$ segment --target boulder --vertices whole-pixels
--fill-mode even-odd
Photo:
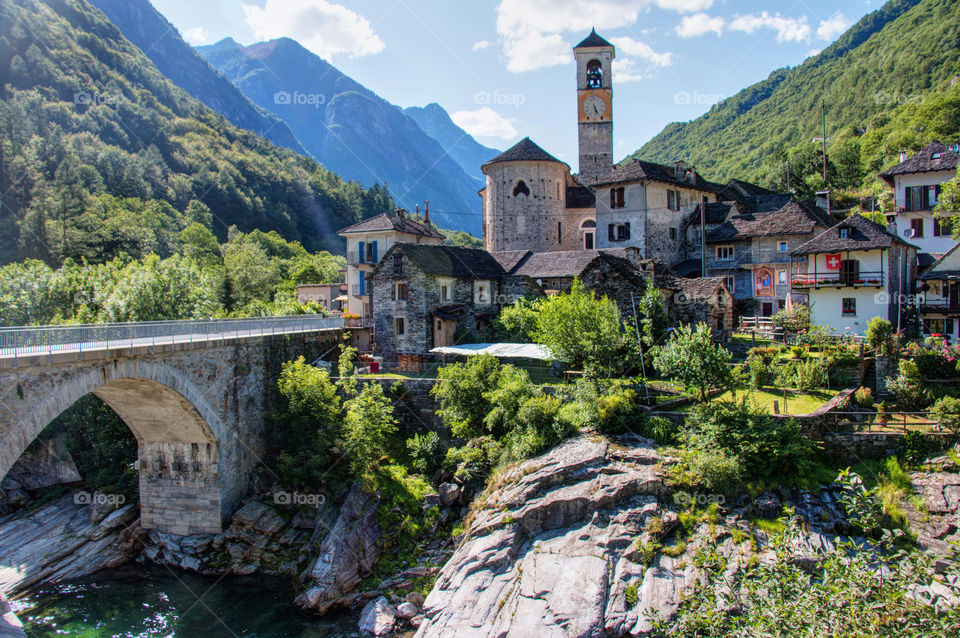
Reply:
[[[60,437],[40,443],[35,450],[25,452],[10,469],[2,484],[6,490],[8,485],[15,484],[19,489],[34,490],[62,484],[79,483],[82,479],[73,459],[64,441]]]
[[[402,602],[396,609],[396,615],[402,619],[409,619],[415,616],[419,613],[419,609],[413,604],[409,602]]]
[[[243,529],[252,530],[259,519],[271,509],[268,506],[262,503],[255,501],[251,501],[235,512],[231,520],[232,525]]]
[[[444,506],[451,507],[456,503],[460,496],[461,492],[461,488],[459,485],[452,483],[442,483],[439,487],[439,493],[440,501]]]
[[[425,598],[423,594],[419,592],[409,592],[405,597],[405,601],[410,603],[414,605],[419,608],[422,607]]]
[[[367,634],[375,636],[385,636],[391,633],[397,614],[397,610],[393,608],[385,597],[381,596],[366,604],[361,613],[358,625],[359,631],[363,634]]]

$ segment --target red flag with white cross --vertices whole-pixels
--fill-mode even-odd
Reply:
[[[826,254],[825,257],[826,268],[832,270],[839,270],[840,268],[842,257],[840,253],[834,254]]]

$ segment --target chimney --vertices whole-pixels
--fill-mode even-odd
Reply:
[[[817,207],[825,211],[830,212],[830,191],[826,190],[822,191],[818,191],[816,194],[816,203]]]
[[[402,220],[405,216],[405,212],[403,208],[398,208],[396,211],[398,218]]]
[[[689,171],[689,180],[691,184],[692,185],[696,185],[696,176],[695,167],[691,165]]]
[[[899,161],[900,163],[905,162],[908,158],[908,152],[905,150],[900,150],[899,153]]]
[[[683,179],[684,171],[684,166],[685,162],[682,160],[675,160],[673,161],[675,177],[676,181],[681,181]]]
[[[425,203],[424,224],[428,226],[430,225],[429,210],[429,201],[428,199]]]

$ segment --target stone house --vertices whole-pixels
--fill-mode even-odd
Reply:
[[[894,190],[895,212],[887,215],[888,223],[895,226],[895,234],[916,245],[921,255],[935,255],[935,257],[921,258],[924,266],[928,266],[956,245],[948,220],[938,220],[932,212],[937,204],[942,184],[956,177],[960,156],[957,145],[948,147],[935,140],[913,156],[908,157],[906,152],[901,153],[900,162],[880,173],[879,177]]]
[[[885,228],[855,213],[792,250],[791,273],[789,277],[794,293],[806,294],[813,324],[826,325],[834,331],[863,335],[871,317],[883,316],[896,325],[899,313],[910,304],[915,288],[917,264],[917,247],[888,232]]]
[[[955,343],[960,339],[960,244],[942,256],[924,272],[918,276],[919,286],[918,299],[924,335],[942,334]]]
[[[342,311],[345,303],[348,301],[348,296],[347,285],[343,283],[329,283],[327,284],[301,284],[296,287],[296,297],[299,303],[316,302],[324,307],[327,311],[337,312]]]
[[[769,195],[731,204],[725,221],[708,229],[706,233],[705,275],[725,277],[727,288],[746,313],[769,317],[785,307],[788,295],[792,294],[789,278],[791,251],[836,223],[828,214],[810,203],[795,201],[788,195]]]
[[[459,342],[475,342],[489,339],[493,320],[505,304],[532,292],[539,292],[536,284],[522,276],[510,276],[492,255],[485,250],[438,245],[396,243],[387,251],[368,279],[371,285],[375,321],[374,330],[374,352],[394,362],[398,356],[423,354],[435,347],[454,345]]]

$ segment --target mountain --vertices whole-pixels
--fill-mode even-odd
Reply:
[[[236,126],[250,130],[280,145],[303,154],[308,154],[287,125],[279,118],[268,111],[256,106],[180,37],[178,31],[146,0],[87,0],[94,6],[100,9],[131,43],[140,48],[166,77],[208,106],[223,115]]]
[[[100,262],[124,254],[135,258],[154,251],[164,257],[181,249],[181,230],[195,222],[209,227],[222,241],[230,229],[274,231],[313,250],[324,248],[343,250],[336,229],[391,209],[394,202],[380,185],[365,191],[357,182],[345,182],[313,160],[277,146],[247,130],[238,128],[173,83],[97,9],[82,0],[0,0],[0,263],[38,257],[54,265],[68,258]]]
[[[737,177],[775,183],[775,173],[784,174],[786,158],[795,166],[794,155],[805,155],[811,165],[820,161],[811,140],[821,135],[821,102],[824,102],[831,171],[851,173],[846,185],[855,187],[861,178],[875,179],[877,171],[895,161],[899,148],[920,148],[919,129],[906,130],[906,121],[918,118],[925,126],[928,142],[935,129],[956,136],[955,119],[945,123],[946,112],[923,113],[925,99],[939,98],[950,91],[960,71],[960,0],[892,0],[863,18],[829,47],[796,67],[780,69],[758,83],[717,104],[701,117],[687,123],[672,123],[629,157],[661,162],[684,159],[696,165],[698,172],[715,180]],[[795,187],[794,166],[790,166],[791,187]],[[808,179],[812,188],[817,180]]]
[[[480,166],[502,152],[480,144],[469,134],[453,122],[446,110],[436,103],[431,103],[424,107],[407,107],[403,112],[415,121],[421,129],[440,143],[446,151],[467,173],[480,181],[479,189],[485,182],[485,177]]]
[[[431,137],[400,109],[381,98],[293,40],[282,38],[245,47],[228,38],[213,45],[198,47],[197,51],[230,80],[252,101],[283,119],[312,156],[332,171],[365,184],[386,183],[398,203],[412,210],[426,200],[431,200],[431,218],[443,227],[479,234],[480,229],[480,200],[477,194],[480,182],[470,175]]]

